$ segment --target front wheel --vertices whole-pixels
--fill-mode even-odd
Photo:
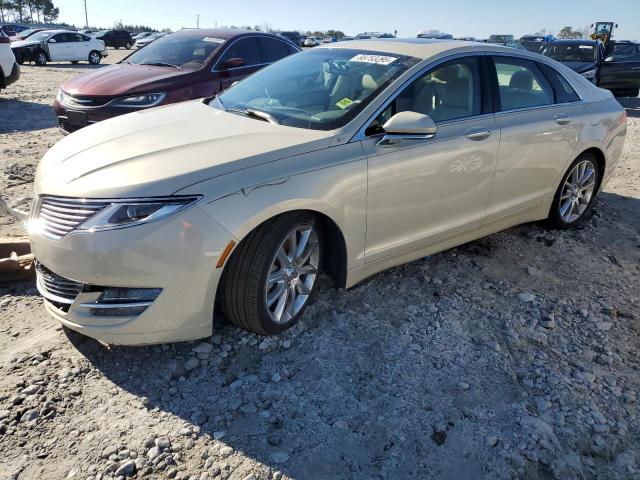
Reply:
[[[220,295],[220,305],[225,316],[231,321],[242,328],[263,335],[276,334],[292,326],[301,316],[315,290],[319,269],[322,250],[321,237],[318,224],[312,215],[302,212],[280,216],[258,227],[243,240],[230,258],[222,280]]]
[[[34,61],[37,65],[42,66],[46,65],[47,61],[47,59],[46,55],[43,51],[39,51],[35,53],[34,57]]]
[[[128,50],[132,48],[130,47],[132,46],[130,42],[128,42],[125,44],[125,48]]]
[[[102,57],[101,56],[99,52],[95,51],[91,51],[88,57],[88,60],[90,64],[94,65],[98,65],[100,62]]]
[[[599,167],[594,155],[589,152],[581,155],[573,162],[564,176],[558,188],[552,204],[548,220],[551,226],[562,229],[572,227],[580,221],[592,204],[595,197],[597,185],[601,174]]]

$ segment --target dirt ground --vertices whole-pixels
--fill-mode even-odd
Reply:
[[[300,323],[279,337],[265,338],[249,334],[215,318],[215,336],[197,342],[138,348],[108,347],[63,329],[46,314],[32,281],[0,287],[0,479],[112,479],[116,478],[241,479],[500,478],[548,479],[640,478],[640,351],[640,99],[627,99],[629,130],[622,165],[581,227],[571,231],[550,231],[537,224],[524,225],[380,274],[348,291],[336,291],[326,283]],[[65,65],[24,66],[20,81],[0,94],[0,191],[14,206],[29,209],[34,170],[43,153],[60,138],[50,106],[62,80],[94,67]],[[0,236],[18,236],[25,232],[18,221],[0,216]],[[123,57],[124,51],[110,51],[109,63]]]

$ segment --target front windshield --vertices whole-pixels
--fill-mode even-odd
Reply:
[[[344,126],[369,104],[376,96],[394,80],[420,60],[415,58],[396,54],[337,48],[319,48],[292,55],[263,69],[232,87],[214,100],[210,105],[240,113],[253,110],[265,113],[280,124],[296,127],[319,130],[330,130]]]
[[[596,61],[596,50],[594,45],[574,44],[549,44],[542,50],[542,54],[560,62],[592,62]]]
[[[28,41],[42,41],[46,40],[56,33],[54,32],[39,32],[29,37]]]
[[[161,64],[186,69],[199,69],[206,65],[209,59],[220,46],[224,44],[225,40],[220,38],[205,35],[199,36],[173,35],[164,35],[134,53],[126,59],[123,63],[157,65]],[[154,39],[153,34],[145,39]]]

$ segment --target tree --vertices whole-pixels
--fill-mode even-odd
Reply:
[[[579,30],[575,30],[570,26],[566,26],[562,28],[558,34],[558,38],[565,39],[575,39],[582,38],[583,34],[583,32]]]

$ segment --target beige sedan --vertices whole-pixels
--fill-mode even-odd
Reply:
[[[611,95],[555,61],[535,54],[487,44],[392,39],[356,41],[322,46],[288,57],[256,73],[215,98],[142,111],[105,121],[74,133],[55,145],[40,163],[35,184],[37,198],[30,223],[32,248],[38,261],[38,286],[50,314],[68,327],[111,344],[141,344],[195,339],[212,334],[214,308],[239,326],[261,334],[276,334],[297,322],[316,291],[319,271],[325,271],[339,287],[349,287],[377,272],[525,222],[547,219],[550,226],[563,229],[579,222],[615,168],[627,133],[625,112]]]

